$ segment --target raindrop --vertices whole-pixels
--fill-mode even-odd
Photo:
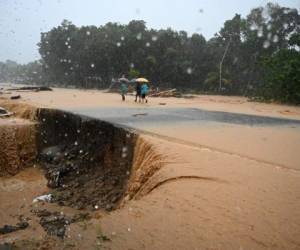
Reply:
[[[276,43],[280,40],[279,39],[278,35],[274,35],[273,40],[274,43]]]
[[[136,37],[137,40],[141,40],[142,36],[141,32],[140,34],[139,32]]]
[[[74,145],[76,145],[77,147],[78,143],[77,140],[76,142],[75,140]]]
[[[140,11],[139,7],[138,9],[137,7],[135,11],[137,15],[139,15],[141,11]]]
[[[44,118],[41,120],[44,122],[47,120]]]
[[[270,46],[270,42],[267,40],[263,43],[263,47],[266,49]]]
[[[250,29],[251,30],[253,31],[258,29],[257,25],[255,24],[251,24]]]
[[[126,158],[127,157],[127,153],[122,153],[122,158]]]
[[[269,41],[271,39],[272,35],[272,33],[268,33],[267,38]]]
[[[95,64],[93,63],[90,65],[93,69],[95,66]]]
[[[121,42],[117,42],[116,44],[119,48],[121,46]]]
[[[124,41],[125,39],[124,35],[123,37],[122,35],[121,40]]]
[[[202,8],[198,10],[200,12],[198,13],[203,13],[204,11]]]
[[[63,135],[66,137],[69,135],[66,133]]]
[[[70,41],[70,37],[69,38],[68,36],[67,41]]]
[[[260,37],[264,36],[263,35],[263,29],[261,27],[257,32],[257,36]]]
[[[130,65],[131,68],[134,68],[134,64],[132,62]]]
[[[65,42],[65,45],[68,45],[68,42]]]
[[[89,36],[91,34],[90,31],[86,31],[86,35]]]
[[[146,47],[150,47],[150,43],[148,41],[146,44]]]
[[[113,232],[110,234],[115,235],[116,235],[116,232]]]
[[[71,45],[70,46],[69,44],[68,49],[71,49]]]
[[[80,133],[80,130],[78,128],[77,133]]]
[[[97,209],[100,207],[97,205],[95,205],[94,208]]]
[[[158,37],[156,36],[152,36],[152,41],[157,41]]]
[[[188,67],[186,71],[188,74],[192,74],[192,68],[190,67],[189,68]]]
[[[127,152],[127,147],[125,145],[122,149],[122,152]]]
[[[129,175],[131,173],[128,171],[126,171],[126,175]]]
[[[282,26],[286,29],[287,29],[289,25],[286,23]]]
[[[127,230],[128,230],[129,233],[131,230],[131,228],[129,226]]]

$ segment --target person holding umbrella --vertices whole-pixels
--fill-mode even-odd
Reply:
[[[148,85],[146,84],[150,82],[147,79],[143,78],[139,78],[135,80],[137,81],[135,82],[139,83],[139,89],[137,86],[137,94],[138,96],[138,90],[140,91],[139,98],[141,95],[142,99],[142,103],[144,103],[146,100],[146,104],[148,101],[146,97],[148,93],[149,89]],[[137,99],[137,98],[136,96],[136,101]]]
[[[141,94],[142,98],[142,102],[143,104],[145,100],[146,104],[148,102],[147,97],[147,93],[148,95],[149,88],[147,84],[148,83],[143,83],[141,87]]]
[[[117,80],[121,83],[120,88],[120,92],[122,97],[122,101],[125,101],[125,97],[127,93],[128,89],[126,83],[130,82],[129,81],[129,80],[123,77]]]

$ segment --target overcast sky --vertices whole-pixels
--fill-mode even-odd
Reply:
[[[44,32],[49,30],[53,27],[59,25],[63,19],[69,20],[78,26],[83,25],[94,25],[99,26],[109,22],[118,22],[122,24],[127,24],[131,19],[146,20],[147,27],[154,28],[165,28],[170,27],[176,30],[184,30],[191,34],[195,32],[201,33],[208,39],[212,37],[222,26],[225,20],[231,19],[235,13],[239,13],[244,17],[248,14],[252,8],[265,5],[268,1],[262,0],[0,0],[0,62],[9,59],[22,63],[26,63],[39,58],[37,47],[40,37],[40,32]],[[292,7],[299,9],[300,5],[300,0],[278,0],[270,2],[276,2],[283,6]]]

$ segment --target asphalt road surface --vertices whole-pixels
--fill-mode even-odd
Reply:
[[[216,111],[210,111],[193,108],[97,108],[81,109],[80,108],[68,110],[74,113],[91,117],[117,124],[139,129],[149,126],[174,124],[175,123],[191,123],[195,125],[204,125],[208,123],[219,123],[234,124],[250,126],[281,126],[300,127],[300,121],[298,120],[251,115],[233,113]]]

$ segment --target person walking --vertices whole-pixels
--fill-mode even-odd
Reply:
[[[128,89],[126,84],[123,82],[122,84],[121,82],[120,90],[122,98],[122,101],[125,101],[125,97],[127,93]]]
[[[148,102],[147,97],[147,96],[149,89],[148,85],[145,83],[143,83],[141,87],[141,93],[142,99],[142,103],[146,102],[146,103]]]
[[[138,81],[136,84],[136,96],[135,101],[136,103],[138,98],[140,103],[141,101],[141,85]]]

